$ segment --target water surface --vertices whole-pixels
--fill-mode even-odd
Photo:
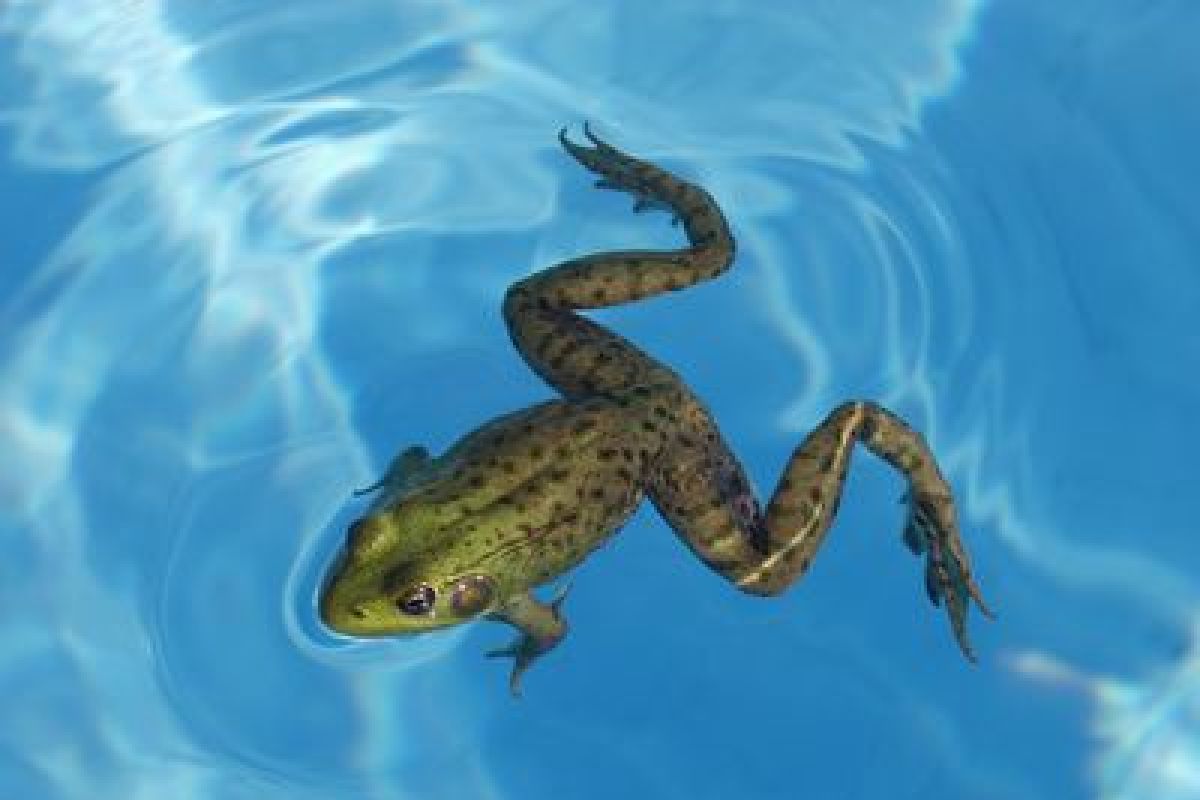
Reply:
[[[0,798],[331,798],[743,797],[1178,800],[1200,796],[1200,659],[1192,454],[1196,449],[1200,221],[1189,179],[1198,169],[1194,4],[936,0],[825,3],[419,2],[10,0],[0,12],[0,196],[7,228],[0,280],[0,660]],[[867,455],[857,458],[837,526],[809,577],[778,601],[742,597],[696,563],[648,509],[578,572],[570,601],[571,638],[529,676],[524,700],[504,693],[505,666],[480,656],[509,633],[488,624],[416,641],[351,642],[324,631],[313,612],[321,572],[354,512],[351,491],[371,482],[396,449],[418,441],[438,450],[484,419],[550,396],[510,349],[497,310],[509,282],[568,256],[614,247],[676,246],[680,235],[661,218],[628,214],[628,198],[602,192],[556,147],[556,130],[588,120],[614,142],[706,185],[724,206],[739,242],[739,265],[717,283],[599,316],[678,369],[708,401],[760,486],[770,486],[795,442],[842,398],[873,397],[924,429],[957,492],[980,580],[1001,620],[972,626],[982,662],[968,667],[922,595],[919,566],[900,547],[899,480]]]

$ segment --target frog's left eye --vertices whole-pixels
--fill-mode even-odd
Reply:
[[[433,609],[436,598],[436,592],[431,586],[423,585],[414,588],[399,598],[396,604],[402,613],[412,616],[420,616],[429,614]]]

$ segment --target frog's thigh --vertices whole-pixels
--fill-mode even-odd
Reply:
[[[735,584],[760,563],[767,554],[768,542],[762,510],[742,467],[709,420],[698,426],[686,428],[668,443],[649,482],[647,493],[659,512],[685,544],[709,567]]]
[[[848,402],[831,413],[797,448],[764,514],[740,465],[707,416],[696,429],[698,437],[678,436],[664,455],[663,466],[650,486],[649,496],[682,539],[709,566],[744,591],[754,594],[778,594],[800,578],[807,570],[836,515],[853,448],[865,417],[866,405]]]
[[[682,504],[672,505],[673,501],[681,497],[679,493],[650,490],[649,495],[659,512],[689,549],[711,569],[735,584],[740,584],[744,577],[754,571],[765,555],[754,546],[753,523],[748,525],[743,515],[715,491],[705,491],[702,486],[700,491],[687,495],[691,498],[705,498],[693,505]]]

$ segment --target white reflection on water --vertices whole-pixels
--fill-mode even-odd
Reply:
[[[1134,682],[1107,676],[1091,675],[1047,655],[1031,652],[1013,656],[1012,667],[1036,681],[1081,692],[1092,704],[1092,735],[1101,745],[1093,765],[1102,800],[1188,800],[1200,796],[1200,621],[1193,623],[1191,640],[1181,657]]]

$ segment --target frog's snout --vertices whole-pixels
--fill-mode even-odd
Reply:
[[[365,622],[369,616],[367,610],[363,605],[346,596],[345,590],[333,582],[320,596],[318,610],[320,618],[325,625],[336,632],[348,635],[360,635],[365,632]]]

